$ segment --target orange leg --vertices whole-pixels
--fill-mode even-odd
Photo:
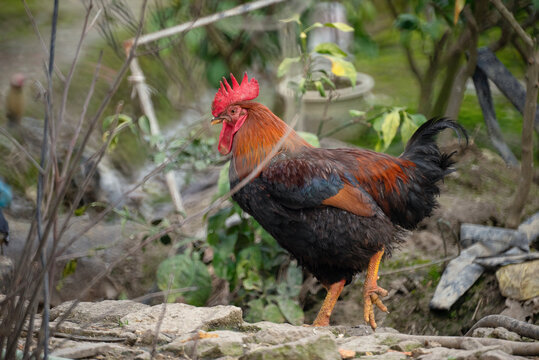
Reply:
[[[312,326],[328,326],[331,314],[340,294],[341,294],[345,284],[345,280],[344,279],[339,282],[330,285],[326,297],[318,314]]]
[[[388,295],[387,291],[377,285],[379,264],[385,251],[383,249],[372,256],[369,262],[368,269],[365,280],[363,289],[364,305],[364,318],[366,322],[370,324],[371,328],[375,330],[377,326],[375,321],[373,304],[377,306],[381,311],[388,312],[387,308],[382,302],[379,296],[383,297]]]

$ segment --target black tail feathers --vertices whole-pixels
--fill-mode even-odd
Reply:
[[[435,136],[443,130],[449,128],[454,130],[460,139],[463,135],[467,146],[469,140],[466,130],[459,124],[453,120],[445,118],[433,118],[421,125],[408,142],[402,157],[412,161],[421,168],[423,164],[427,166],[427,168],[434,165],[442,171],[441,177],[442,177],[453,171],[449,168],[455,163],[451,158],[455,152],[449,154],[441,153],[435,141]]]
[[[449,154],[442,153],[435,142],[435,136],[441,131],[447,128],[455,130],[459,136],[463,134],[468,144],[468,137],[464,128],[453,120],[441,118],[439,119],[431,119],[418,128],[409,141],[401,158],[411,161],[415,164],[409,178],[408,189],[405,196],[405,206],[392,212],[391,217],[394,222],[407,229],[414,229],[422,219],[431,215],[432,211],[437,205],[436,197],[440,192],[437,183],[454,170],[450,167],[455,163],[452,159],[454,152]]]

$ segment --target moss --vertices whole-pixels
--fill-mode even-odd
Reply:
[[[380,342],[380,344],[390,346],[390,347],[398,344],[398,343],[402,340],[391,336],[388,336]]]

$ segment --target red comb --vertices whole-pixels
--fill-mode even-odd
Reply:
[[[251,100],[257,97],[259,93],[259,87],[258,82],[255,78],[248,79],[247,73],[245,73],[241,84],[240,86],[232,74],[230,74],[232,84],[232,88],[224,77],[220,84],[220,88],[214,98],[212,106],[212,112],[213,116],[217,116],[223,112],[229,105],[240,101]]]

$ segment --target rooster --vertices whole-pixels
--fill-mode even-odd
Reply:
[[[219,152],[224,155],[232,154],[229,175],[231,189],[248,176],[248,181],[232,197],[242,209],[253,216],[280,244],[296,258],[299,264],[311,272],[328,291],[313,326],[327,326],[339,295],[357,272],[367,271],[363,288],[364,308],[364,319],[375,330],[374,306],[387,313],[387,308],[380,299],[389,293],[377,285],[379,264],[384,256],[389,256],[396,245],[403,240],[406,230],[414,229],[421,220],[430,215],[437,204],[435,197],[440,193],[437,183],[453,170],[452,154],[441,153],[433,137],[443,129],[450,128],[468,138],[464,128],[452,120],[432,119],[420,126],[408,143],[403,154],[398,157],[363,149],[324,149],[312,147],[264,105],[251,101],[259,95],[259,83],[245,74],[241,86],[231,73],[231,87],[224,77],[212,105],[212,124],[222,124],[218,146]]]

